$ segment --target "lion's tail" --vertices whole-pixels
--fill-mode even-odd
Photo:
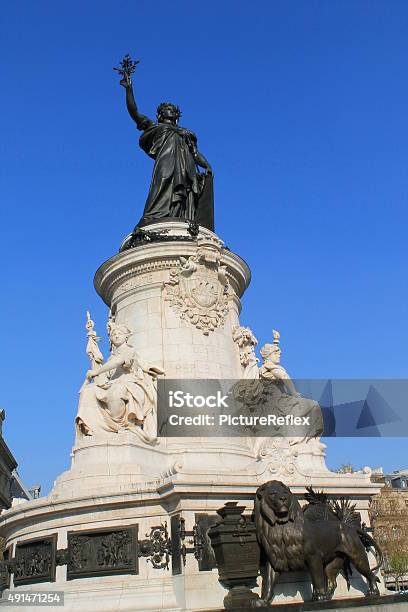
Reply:
[[[380,547],[377,543],[373,537],[364,530],[360,529],[359,528],[358,533],[361,541],[367,550],[370,548],[374,548],[377,564],[375,567],[371,568],[371,571],[376,572],[383,565],[384,561],[384,556],[382,551]]]
[[[350,562],[348,558],[347,557],[344,561],[344,574],[346,581],[347,586],[347,590],[349,591],[351,586],[350,579],[352,575],[352,570]]]

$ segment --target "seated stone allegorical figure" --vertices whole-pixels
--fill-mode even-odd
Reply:
[[[260,350],[263,362],[260,368],[255,367],[257,361],[254,349],[256,341],[253,335],[249,337],[247,328],[236,328],[234,338],[240,348],[240,354],[241,364],[245,367],[243,379],[234,385],[233,396],[239,402],[246,405],[250,412],[254,413],[259,412],[260,416],[268,413],[285,417],[290,416],[307,418],[308,424],[297,427],[290,425],[275,425],[274,430],[274,436],[285,437],[290,445],[294,445],[314,439],[318,439],[323,432],[323,421],[320,406],[316,401],[303,397],[297,390],[287,371],[280,363],[281,354],[279,332],[273,330],[274,343],[267,343]],[[257,448],[269,442],[269,438],[258,437]],[[249,371],[247,365],[251,366]]]
[[[96,335],[93,331],[93,323],[89,318],[87,326],[89,339],[87,352],[94,366],[87,374],[85,383],[81,389],[76,424],[77,437],[100,435],[128,430],[134,433],[147,443],[154,443],[157,438],[157,394],[155,382],[157,376],[165,373],[160,367],[147,365],[142,362],[136,350],[128,342],[132,332],[124,325],[116,324],[111,318],[108,323],[108,328],[111,345],[111,353],[106,363],[102,365],[102,357],[96,342]],[[95,354],[100,357],[95,359]]]
[[[269,382],[273,383],[268,392],[271,396],[271,402],[273,406],[277,407],[280,415],[292,414],[301,417],[308,417],[310,424],[303,431],[301,436],[291,437],[288,430],[286,435],[289,437],[290,444],[294,444],[319,437],[323,432],[323,420],[321,410],[319,404],[314,400],[303,397],[297,390],[291,378],[286,370],[280,363],[281,355],[281,350],[279,345],[280,339],[280,335],[278,331],[273,330],[274,339],[272,343],[265,344],[260,351],[263,361],[263,363],[259,369],[259,377],[261,381]]]

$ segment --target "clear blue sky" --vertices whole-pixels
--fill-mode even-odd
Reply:
[[[408,77],[408,3],[396,0],[316,0],[240,2],[227,0],[200,3],[188,1],[54,2],[3,2],[0,28],[1,86],[0,192],[3,209],[1,318],[3,325],[1,404],[6,410],[5,436],[19,463],[21,475],[27,484],[41,483],[46,492],[57,475],[68,467],[77,397],[86,369],[84,318],[89,307],[101,335],[105,333],[106,309],[93,289],[93,274],[99,265],[116,252],[121,241],[141,215],[153,163],[138,149],[138,134],[126,112],[123,92],[112,69],[126,52],[142,60],[134,80],[141,111],[151,115],[163,99],[177,103],[183,111],[182,124],[198,133],[200,148],[210,161],[215,173],[217,231],[227,244],[250,264],[254,278],[244,300],[242,323],[251,326],[261,343],[271,338],[272,327],[281,330],[284,363],[294,377],[408,377],[407,326]],[[328,464],[383,465],[388,471],[407,466],[406,440],[367,440],[355,441],[329,440]]]

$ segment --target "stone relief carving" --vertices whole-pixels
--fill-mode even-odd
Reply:
[[[269,472],[274,476],[292,476],[297,471],[296,460],[298,455],[297,450],[292,448],[286,440],[279,439],[277,440],[269,441],[268,446],[264,446],[258,451],[257,460],[267,461]]]
[[[90,538],[85,536],[77,535],[73,535],[70,539],[70,547],[68,550],[68,567],[70,571],[79,572],[83,570],[87,566],[89,554],[85,551],[90,542]]]
[[[170,271],[170,279],[165,284],[166,293],[165,298],[178,313],[182,319],[187,320],[206,335],[223,324],[228,313],[228,299],[229,285],[226,275],[226,267],[223,263],[221,249],[215,242],[207,241],[198,244],[196,253],[188,258],[180,257],[180,263],[179,268]]]
[[[117,532],[113,532],[104,539],[102,539],[96,550],[96,561],[98,566],[103,567],[117,567],[123,565],[127,565],[129,561],[129,549],[130,537],[128,531],[119,531]]]
[[[70,579],[98,575],[118,573],[137,573],[137,555],[136,551],[137,533],[137,527],[130,527],[111,530],[93,530],[86,532],[69,532],[68,537],[68,553],[67,574]]]
[[[16,586],[24,584],[46,581],[53,581],[55,578],[55,563],[53,563],[53,559],[55,552],[55,539],[50,538],[35,540],[27,542],[17,543],[14,564],[14,583]]]
[[[255,351],[255,347],[258,342],[251,330],[248,327],[238,326],[233,327],[233,340],[238,345],[239,349],[240,362],[243,369],[243,378],[248,379],[255,379],[259,378],[258,365],[259,360],[256,356]]]
[[[87,312],[87,334],[88,338],[87,353],[90,359],[92,369],[87,372],[85,381],[81,389],[76,424],[77,438],[128,430],[136,434],[146,443],[152,444],[157,442],[157,397],[156,378],[165,372],[158,366],[144,363],[129,341],[132,331],[124,325],[119,325],[110,317],[108,327],[111,349],[111,353],[107,361],[103,364],[103,357],[98,346],[98,338],[93,328],[94,324]]]

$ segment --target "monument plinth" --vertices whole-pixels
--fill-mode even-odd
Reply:
[[[198,150],[196,134],[178,125],[180,110],[170,102],[159,105],[156,122],[138,112],[130,79],[136,64],[126,57],[119,69],[129,112],[141,133],[140,146],[155,161],[151,185],[141,221],[122,244],[120,252],[101,265],[95,276],[95,289],[109,308],[108,329],[111,348],[106,360],[98,348],[98,337],[88,312],[87,324],[87,351],[91,364],[79,395],[71,468],[58,477],[49,496],[16,505],[1,515],[0,523],[9,559],[3,567],[11,581],[6,592],[61,591],[65,597],[64,610],[103,612],[163,610],[178,612],[221,610],[226,592],[217,579],[216,561],[208,534],[221,506],[231,501],[244,506],[250,518],[257,488],[274,478],[283,481],[297,498],[303,501],[308,485],[333,497],[350,496],[367,525],[369,498],[380,491],[378,485],[371,483],[369,471],[335,475],[325,466],[320,407],[314,401],[301,397],[280,360],[280,333],[261,348],[262,365],[256,354],[257,339],[250,329],[240,324],[241,298],[250,281],[250,271],[243,259],[225,247],[220,237],[213,231],[213,183],[211,166]],[[158,383],[166,378],[181,380],[235,380],[250,404],[259,392],[278,395],[280,413],[296,412],[311,419],[311,426],[302,437],[291,437],[279,426],[273,437],[243,435],[239,437],[166,437],[157,430]],[[295,602],[310,594],[310,578],[302,573],[282,579],[275,593],[276,601]],[[349,593],[344,580],[339,577],[336,597],[361,596],[363,592],[358,576],[353,576]],[[240,518],[229,535],[244,545],[249,518]],[[257,544],[251,527],[252,544]]]
[[[132,344],[148,360],[161,363],[168,378],[239,378],[241,374],[238,351],[232,336],[232,329],[238,325],[241,306],[240,300],[250,281],[250,272],[248,266],[240,257],[224,247],[223,242],[211,231],[201,228],[198,236],[194,240],[188,232],[186,221],[151,224],[148,231],[159,231],[163,240],[149,242],[137,247],[120,253],[103,264],[95,275],[95,289],[116,316],[115,321],[129,326],[132,331]]]
[[[281,478],[301,498],[309,485],[335,496],[347,495],[354,500],[365,522],[370,497],[378,491],[378,486],[371,483],[369,473],[333,474],[324,464],[324,447],[318,439],[292,445],[286,438],[161,438],[146,440],[130,428],[85,435],[77,428],[71,468],[57,479],[54,488],[47,497],[18,505],[1,516],[2,531],[12,552],[26,540],[56,538],[56,580],[41,582],[41,590],[60,590],[65,593],[65,610],[117,611],[154,610],[191,611],[221,609],[226,590],[219,584],[212,553],[206,533],[223,503],[230,501],[242,503],[250,513],[257,487],[272,478]],[[143,364],[156,364],[171,378],[243,378],[256,375],[255,338],[239,323],[240,299],[250,280],[249,268],[241,258],[225,248],[217,235],[203,228],[193,240],[185,222],[158,223],[157,230],[165,230],[167,240],[148,242],[115,255],[101,266],[95,275],[95,287],[115,317],[115,326],[132,330],[126,343],[135,348]],[[278,585],[277,601],[299,601],[310,587],[306,574]],[[138,545],[125,550],[112,544],[113,534],[124,528],[133,529],[136,524]],[[98,561],[98,550],[122,551],[122,566],[114,557]],[[12,583],[11,587],[19,592],[38,589],[38,585]],[[348,596],[345,583],[340,578],[337,596]],[[133,568],[131,555],[138,557],[137,572]],[[351,595],[362,595],[358,588],[351,587]],[[101,539],[93,545],[92,540],[99,532]],[[73,536],[80,537],[73,548]],[[155,526],[160,529],[151,537]]]

